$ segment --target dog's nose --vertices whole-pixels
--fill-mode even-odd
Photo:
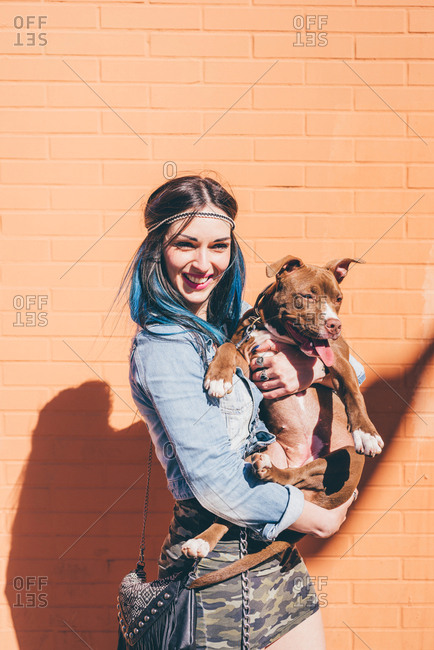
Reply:
[[[341,323],[339,319],[333,318],[329,318],[325,323],[325,327],[328,332],[333,335],[337,335],[340,333],[341,329]]]

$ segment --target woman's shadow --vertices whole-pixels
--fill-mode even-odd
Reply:
[[[115,430],[110,426],[111,390],[104,382],[90,381],[77,387],[64,390],[42,408],[32,439],[32,448],[28,461],[17,482],[18,502],[8,505],[16,516],[11,524],[12,539],[5,592],[19,648],[23,650],[71,650],[78,649],[106,650],[117,646],[117,588],[124,575],[135,568],[141,537],[149,445],[149,437],[145,424],[140,420],[121,430]],[[156,560],[171,517],[172,502],[161,467],[156,460],[152,468],[145,557],[148,561],[148,579],[156,578]],[[132,410],[131,421],[138,419]]]
[[[116,599],[118,585],[123,576],[135,567],[141,537],[149,444],[149,437],[143,421],[135,422],[131,412],[132,425],[117,431],[110,426],[111,390],[104,382],[92,381],[61,392],[42,409],[33,436],[31,454],[18,482],[19,495],[16,503],[9,506],[16,514],[12,524],[12,540],[5,592],[20,650],[80,650],[87,647],[96,650],[115,648],[117,643],[117,622]],[[410,408],[421,377],[434,352],[434,341],[401,377],[386,377],[387,385],[380,377],[365,393],[368,411],[385,441],[385,449],[379,459],[367,462],[362,481],[362,489],[388,452],[394,436]],[[166,487],[166,480],[159,463],[155,460],[152,469],[145,557],[149,566],[148,579],[156,578],[156,561],[171,518],[172,499]],[[309,537],[299,545],[303,553],[312,556],[324,543]]]

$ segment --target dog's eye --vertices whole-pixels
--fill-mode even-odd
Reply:
[[[336,298],[336,302],[341,303],[343,299],[343,297],[341,296],[337,296]]]
[[[308,300],[315,300],[314,296],[311,294],[302,294],[302,297]]]

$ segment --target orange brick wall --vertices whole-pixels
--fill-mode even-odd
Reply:
[[[305,4],[287,0],[169,0],[133,2],[79,0],[75,2],[0,3],[1,290],[2,415],[0,564],[5,586],[0,603],[0,646],[8,650],[115,648],[116,638],[115,590],[121,577],[134,566],[140,533],[148,439],[144,426],[135,415],[128,384],[128,347],[132,330],[127,311],[111,304],[128,260],[145,235],[139,209],[150,190],[164,181],[165,162],[174,161],[178,173],[211,170],[232,187],[240,204],[238,231],[248,264],[248,300],[266,284],[264,265],[290,252],[318,264],[339,256],[365,257],[366,265],[353,268],[345,282],[344,331],[368,372],[364,391],[372,417],[387,442],[381,458],[368,461],[360,496],[341,532],[326,543],[310,539],[300,545],[317,584],[330,648],[433,649],[434,558],[432,400],[434,375],[431,319],[434,305],[433,253],[434,163],[434,1],[428,0],[335,0]],[[147,555],[155,577],[155,558],[169,522],[171,503],[160,468],[154,464]],[[315,16],[307,31],[307,16]]]

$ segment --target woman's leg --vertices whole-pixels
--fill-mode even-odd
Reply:
[[[279,639],[271,644],[266,646],[267,650],[309,650],[314,647],[317,650],[326,650],[324,631],[320,608],[317,611]]]

